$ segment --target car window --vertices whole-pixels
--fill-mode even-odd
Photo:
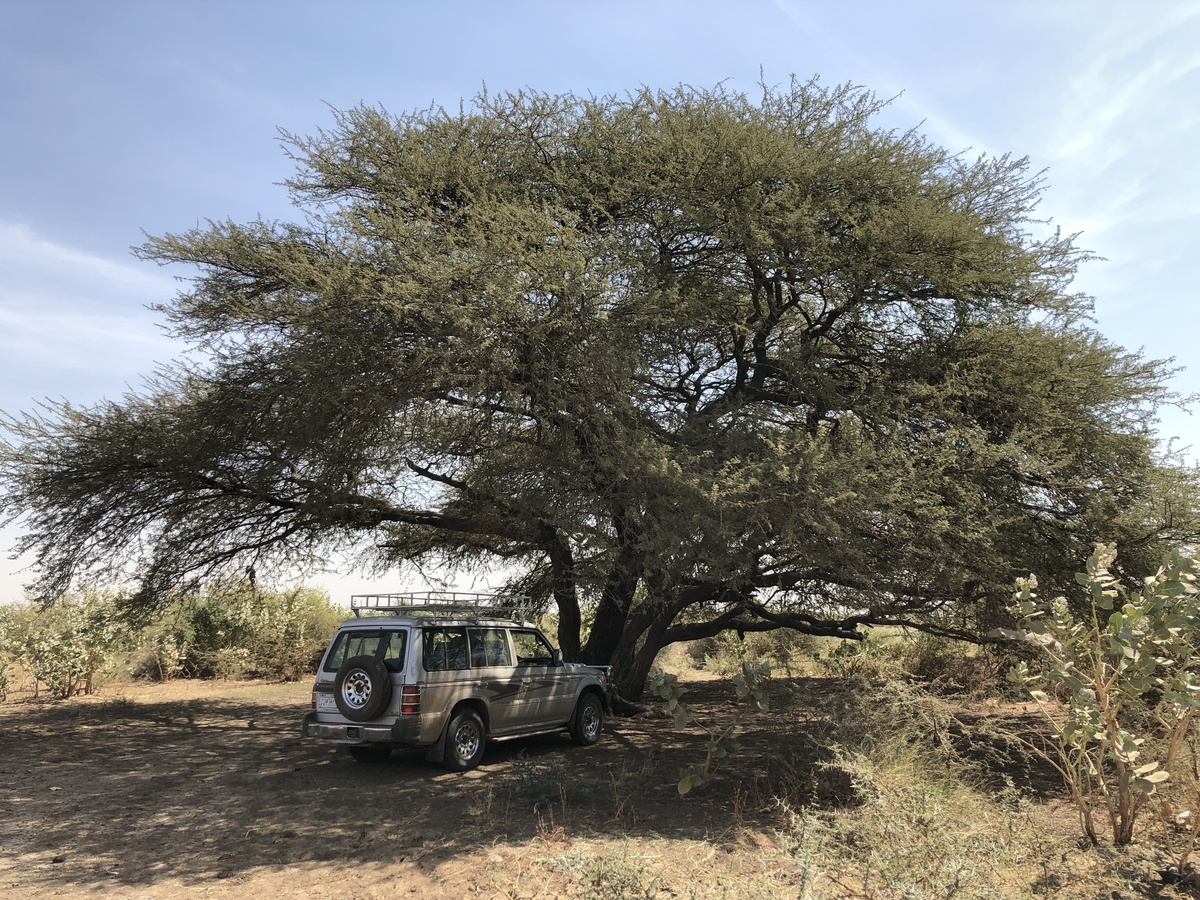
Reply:
[[[466,629],[462,627],[455,628],[424,628],[424,646],[423,663],[426,671],[460,670],[468,668],[468,642]]]
[[[362,655],[373,656],[383,661],[388,671],[399,672],[403,670],[406,631],[369,630],[342,631],[335,637],[333,645],[324,662],[323,669],[328,672],[336,672],[345,660]]]
[[[512,659],[505,630],[498,628],[484,628],[477,627],[468,629],[470,644],[472,667],[512,666]]]
[[[518,666],[549,666],[553,664],[553,651],[548,641],[538,631],[513,630],[511,634],[516,655]]]

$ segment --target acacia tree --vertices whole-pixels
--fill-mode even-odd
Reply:
[[[637,697],[655,653],[667,643],[722,631],[785,628],[855,638],[862,623],[900,622],[964,636],[1005,601],[1014,576],[1033,570],[1069,580],[1072,563],[1097,538],[1116,542],[1131,569],[1197,532],[1193,476],[1156,459],[1151,426],[1167,369],[1109,343],[1087,326],[1088,300],[1069,291],[1084,254],[1064,235],[1034,236],[1041,183],[1023,159],[955,156],[913,133],[876,126],[881,103],[862,89],[795,82],[752,99],[719,87],[621,96],[484,95],[456,114],[435,108],[397,117],[367,106],[338,113],[330,131],[283,138],[298,167],[289,185],[301,222],[224,222],[152,239],[136,251],[142,259],[199,267],[189,287],[160,309],[176,336],[201,350],[200,361],[163,370],[139,393],[84,409],[62,404],[10,420],[0,471],[4,512],[21,518],[50,595],[82,575],[135,572],[148,601],[185,579],[268,561],[292,565],[351,548],[365,566],[434,560],[454,568],[501,563],[522,589],[553,600],[566,657],[615,664],[623,693]]]

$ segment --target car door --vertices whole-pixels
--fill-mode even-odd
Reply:
[[[564,666],[555,666],[553,649],[545,637],[535,629],[514,629],[511,633],[516,666],[515,671],[520,683],[514,706],[514,716],[522,728],[530,729],[565,723],[573,711],[577,686],[576,681]]]
[[[425,673],[422,694],[422,709],[427,714],[436,714],[444,721],[453,705],[465,696],[476,696],[476,690],[472,683],[473,675],[470,668],[466,625],[451,626],[427,626],[422,629],[422,665]]]
[[[520,681],[513,664],[513,657],[506,629],[502,627],[476,626],[467,629],[470,651],[471,675],[477,695],[486,699],[489,705],[489,731],[494,734],[502,734],[519,727],[515,705],[520,689]]]

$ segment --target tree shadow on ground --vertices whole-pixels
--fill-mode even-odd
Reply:
[[[780,801],[795,807],[838,807],[857,802],[848,776],[829,763],[828,733],[839,706],[826,679],[789,679],[775,685],[777,713],[747,726],[736,764],[720,769],[710,785],[681,799],[675,787],[680,767],[703,761],[706,735],[699,726],[677,732],[662,714],[609,721],[600,744],[579,749],[563,733],[490,743],[478,770],[455,775],[425,761],[422,751],[399,751],[383,764],[360,764],[322,742],[301,738],[298,725],[309,698],[305,686],[259,695],[168,702],[26,703],[0,706],[0,728],[7,738],[0,764],[0,833],[4,849],[18,864],[0,875],[30,894],[64,889],[145,888],[170,878],[195,886],[268,866],[284,868],[322,861],[355,865],[409,863],[428,868],[496,846],[564,834],[734,842],[741,827],[769,828]],[[734,715],[732,686],[715,680],[693,686],[686,698],[703,721],[717,728]]]
[[[309,697],[300,688],[284,703],[238,698],[170,702],[28,703],[0,707],[0,726],[7,735],[0,763],[0,806],[5,850],[20,860],[20,886],[30,892],[67,886],[149,885],[168,877],[191,883],[226,878],[253,867],[330,860],[361,862],[420,859],[430,864],[503,841],[526,841],[551,828],[579,833],[665,835],[704,840],[729,830],[730,800],[719,791],[694,802],[678,798],[674,786],[678,767],[702,754],[703,735],[673,731],[660,719],[613,720],[598,746],[578,749],[564,733],[491,743],[478,770],[455,775],[425,761],[421,751],[396,752],[385,764],[360,764],[323,743],[301,738],[297,724]]]

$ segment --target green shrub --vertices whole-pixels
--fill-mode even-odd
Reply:
[[[723,677],[731,677],[741,671],[742,663],[749,661],[769,661],[773,668],[790,673],[801,657],[812,657],[817,646],[817,638],[791,629],[782,628],[765,632],[749,632],[740,637],[735,631],[725,631],[715,636],[690,642],[687,647],[687,653],[693,665]]]
[[[189,677],[233,679],[252,678],[296,680],[313,672],[321,654],[344,614],[330,605],[326,593],[306,587],[283,591],[262,591],[250,585],[219,586],[178,601],[143,629],[136,673],[154,678]]]
[[[906,637],[897,644],[897,657],[900,668],[909,676],[927,683],[941,692],[964,693],[1010,694],[1013,690],[1003,675],[1016,661],[1014,654],[1003,648],[976,645],[939,636],[919,634],[914,637]]]
[[[129,672],[135,678],[165,681],[184,676],[189,646],[186,632],[179,621],[153,621],[141,629],[136,648],[129,663]]]
[[[86,589],[78,595],[69,595],[49,605],[17,604],[7,610],[0,633],[0,647],[5,657],[25,669],[33,677],[35,696],[43,685],[53,698],[62,699],[81,693],[92,693],[101,675],[112,673],[120,650],[127,642],[127,631],[122,622],[119,610],[120,595]],[[3,664],[1,693],[6,695],[11,665],[7,660]]]
[[[1016,634],[1040,650],[1034,668],[1023,662],[1010,673],[1013,682],[1026,686],[1046,714],[1055,739],[1053,750],[1043,754],[1059,770],[1079,812],[1082,829],[1092,845],[1099,842],[1093,808],[1099,806],[1107,815],[1114,844],[1130,844],[1141,812],[1156,801],[1160,786],[1172,779],[1181,751],[1195,743],[1195,723],[1200,707],[1200,570],[1197,560],[1172,552],[1155,575],[1143,580],[1141,591],[1130,591],[1110,572],[1117,555],[1114,545],[1098,545],[1077,580],[1083,599],[1073,604],[1061,596],[1048,601],[1038,597],[1035,577],[1019,580],[1014,607],[1026,631]],[[1065,701],[1065,715],[1060,715],[1046,688]],[[1193,792],[1189,805],[1200,798]]]
[[[101,677],[130,675],[161,680],[184,677],[299,679],[311,673],[345,612],[331,606],[326,593],[303,587],[286,591],[261,591],[250,585],[225,585],[179,599],[152,613],[130,608],[120,593],[87,589],[49,605],[19,604],[0,608],[0,700],[7,698],[17,670],[26,671],[33,680],[35,697],[43,688],[57,700],[93,691]]]
[[[828,675],[840,678],[857,678],[869,680],[887,679],[900,675],[900,670],[898,646],[895,641],[887,641],[869,630],[861,640],[840,640],[832,651],[818,660],[819,667]]]
[[[13,670],[11,665],[12,655],[8,641],[11,620],[15,611],[15,606],[0,606],[0,702],[7,698],[10,689]]]

